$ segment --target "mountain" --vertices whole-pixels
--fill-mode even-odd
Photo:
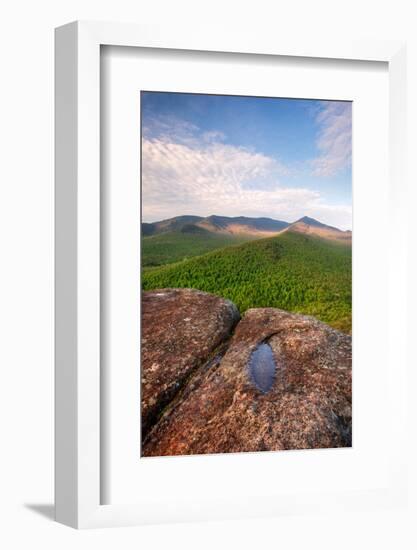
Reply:
[[[289,232],[315,236],[334,241],[343,242],[347,244],[351,244],[352,238],[352,231],[343,231],[335,227],[327,225],[307,216],[305,216],[290,225],[285,230]]]
[[[247,234],[261,237],[264,236],[270,236],[278,233],[290,225],[288,222],[266,218],[253,218],[241,216],[237,217],[229,217],[212,215],[198,222],[196,224],[210,231],[220,233],[225,233],[237,235],[240,234]]]
[[[287,222],[264,217],[254,218],[242,216],[232,217],[213,215],[206,217],[185,215],[151,223],[142,223],[142,268],[151,268],[184,260],[210,252],[210,251],[259,239],[267,238],[287,232],[308,235],[347,245],[351,245],[351,233],[322,223],[312,218],[305,216],[291,224]]]
[[[264,217],[254,218],[242,216],[232,217],[213,215],[205,217],[185,215],[151,223],[142,223],[142,233],[144,237],[176,232],[195,234],[202,234],[208,232],[220,235],[237,236],[245,236],[249,238],[256,238],[269,237],[284,231],[313,235],[332,240],[349,243],[351,242],[352,235],[351,231],[343,231],[337,228],[323,223],[313,218],[305,216],[292,223]]]
[[[147,236],[181,230],[182,226],[189,224],[193,224],[200,221],[204,219],[204,218],[197,216],[188,215],[184,215],[156,222],[150,223],[142,222],[142,235]]]
[[[142,232],[143,236],[147,236],[176,231],[181,231],[186,233],[197,232],[199,231],[190,227],[193,226],[204,229],[212,233],[228,235],[244,235],[256,237],[267,237],[278,233],[290,225],[288,222],[261,217],[259,218],[253,218],[241,216],[237,217],[230,217],[213,215],[206,217],[187,215],[185,216],[180,216],[152,223],[142,223]]]

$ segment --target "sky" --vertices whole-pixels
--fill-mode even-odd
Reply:
[[[187,214],[206,216],[210,215],[264,217],[292,222],[306,215],[342,229],[351,229],[351,190],[352,108],[350,102],[152,92],[141,92],[142,156],[142,221],[151,222]]]

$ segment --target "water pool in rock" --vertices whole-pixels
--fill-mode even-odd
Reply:
[[[248,365],[250,377],[257,388],[263,393],[267,393],[272,387],[275,379],[276,371],[276,365],[271,346],[267,343],[262,343],[253,351],[250,357]]]

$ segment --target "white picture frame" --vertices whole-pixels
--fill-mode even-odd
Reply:
[[[399,221],[404,204],[405,174],[405,44],[400,42],[366,41],[317,42],[294,40],[293,44],[270,35],[247,35],[244,31],[217,30],[215,37],[210,28],[178,29],[107,23],[75,22],[56,29],[56,375],[56,492],[55,501],[57,521],[78,528],[130,525],[151,522],[303,512],[332,507],[385,506],[397,505],[405,499],[406,481],[404,471],[405,455],[401,429],[396,442],[396,451],[390,458],[388,481],[384,490],[366,490],[354,493],[288,494],[284,500],[257,502],[257,513],[252,515],[244,502],[232,510],[224,503],[211,501],[188,515],[172,501],[167,501],[164,509],[150,505],[146,509],[133,504],[101,505],[101,456],[100,345],[100,102],[100,49],[102,45],[234,53],[342,60],[382,61],[388,63],[389,77],[389,126],[390,184],[393,218]],[[393,421],[400,426],[404,424],[405,412],[404,402],[406,365],[404,339],[399,343],[395,376],[390,376],[390,400],[396,411]],[[390,284],[402,284],[405,267],[405,251],[391,246],[392,262],[396,269]],[[388,303],[389,313],[400,320],[398,332],[401,339],[401,322],[405,323],[405,296]],[[401,237],[402,225],[397,225],[393,238]]]

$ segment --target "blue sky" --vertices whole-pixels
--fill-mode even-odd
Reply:
[[[183,214],[264,216],[291,221],[306,215],[345,229],[351,229],[351,103],[326,101],[148,92],[142,92],[142,212],[144,221],[154,221]]]

